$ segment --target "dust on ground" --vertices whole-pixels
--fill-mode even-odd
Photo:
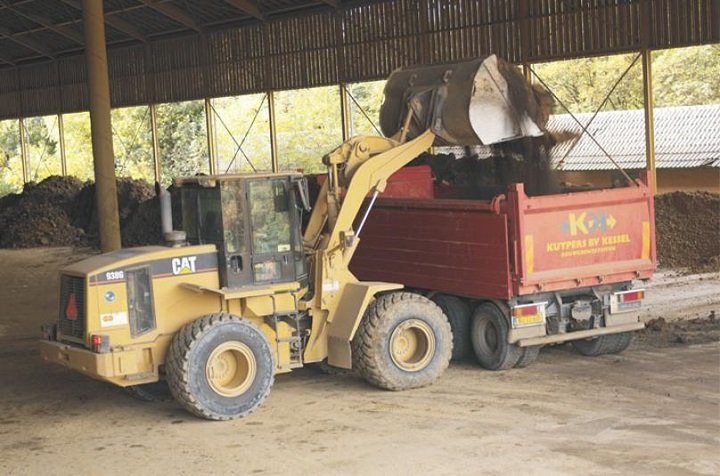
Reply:
[[[57,269],[92,252],[78,253],[67,247],[26,250],[0,250],[0,279],[8,285],[0,288],[0,426],[0,474],[149,474],[245,473],[260,474],[463,474],[477,471],[490,474],[720,474],[720,406],[719,343],[647,345],[640,340],[624,354],[585,359],[566,346],[544,348],[537,362],[526,368],[500,372],[484,371],[472,362],[453,363],[437,385],[406,392],[386,392],[371,387],[354,375],[327,376],[305,369],[279,376],[265,405],[247,418],[230,422],[208,422],[192,417],[174,402],[141,403],[115,388],[58,366],[41,363],[36,339],[39,323],[54,320],[57,310]],[[670,322],[707,315],[718,307],[720,275],[680,276],[660,273],[657,283],[648,286],[648,320],[662,317]]]

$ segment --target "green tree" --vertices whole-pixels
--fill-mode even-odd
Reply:
[[[167,186],[174,177],[189,176],[199,173],[208,173],[209,169],[205,114],[203,101],[189,101],[185,102],[161,104],[157,108],[158,138],[160,150],[160,163],[162,182]]]
[[[653,89],[656,107],[679,106],[720,103],[720,83],[717,79],[720,75],[720,45],[708,45],[698,47],[653,51]],[[594,112],[617,81],[638,54],[626,54],[564,61],[536,65],[535,69],[539,76],[572,112]],[[606,110],[622,110],[643,108],[642,64],[638,60],[622,81],[616,87],[605,106]],[[556,113],[565,113],[564,109],[556,104]]]

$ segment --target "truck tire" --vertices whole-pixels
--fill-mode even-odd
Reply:
[[[427,386],[439,378],[448,366],[452,351],[452,335],[450,325],[442,310],[430,300],[420,295],[406,292],[394,292],[380,296],[368,307],[352,342],[353,366],[367,382],[380,388],[396,391]]]
[[[539,354],[541,346],[530,346],[522,348],[522,354],[520,358],[516,364],[515,364],[514,368],[525,368],[536,360]]]
[[[223,313],[218,313],[203,317],[185,325],[173,338],[166,360],[166,375],[173,396],[186,409],[197,416],[212,420],[229,420],[245,416],[259,407],[269,394],[274,378],[274,366],[272,350],[264,334],[254,324],[238,317]]]
[[[631,342],[634,336],[634,332],[625,332],[621,333],[603,335],[593,339],[576,340],[571,342],[576,351],[585,356],[597,356],[607,354],[619,353],[627,349]]]
[[[491,303],[483,303],[477,307],[473,315],[471,330],[471,338],[476,357],[481,366],[489,370],[504,370],[509,369],[517,365],[523,356],[524,349],[514,344],[508,343],[509,324],[508,320],[503,314],[498,307]]]
[[[453,343],[452,360],[460,360],[465,358],[470,354],[472,347],[470,336],[470,332],[471,312],[469,306],[461,299],[455,296],[443,294],[438,294],[432,297],[432,301],[440,307],[447,317],[452,331]]]

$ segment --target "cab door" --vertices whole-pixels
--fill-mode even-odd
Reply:
[[[295,217],[294,196],[291,192],[289,179],[285,177],[252,180],[248,182],[248,202],[250,209],[251,241],[252,251],[252,269],[253,279],[256,284],[264,284],[295,281],[296,277],[296,254],[298,250],[299,232]]]

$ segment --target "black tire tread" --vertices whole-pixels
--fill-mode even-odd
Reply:
[[[440,308],[430,300],[418,294],[407,292],[392,292],[378,297],[369,305],[352,342],[353,367],[366,381],[379,388],[396,391],[425,386],[431,383],[425,379],[408,379],[401,381],[394,379],[385,371],[383,363],[380,358],[383,342],[388,336],[390,329],[383,325],[387,315],[394,306],[402,302],[417,302],[430,303],[436,310],[436,317],[443,322],[443,332],[447,334],[447,341],[452,342],[452,334],[449,322]],[[447,367],[451,357],[452,350],[451,346],[440,347],[435,351],[441,353],[440,358],[443,363],[432,380],[438,378]]]
[[[516,364],[515,364],[514,368],[525,368],[536,360],[539,354],[541,346],[530,346],[522,348],[523,352],[520,358]]]
[[[252,409],[240,415],[231,416],[221,415],[207,411],[193,395],[189,385],[188,374],[190,362],[189,358],[190,352],[194,344],[202,336],[219,324],[231,321],[240,322],[255,327],[250,321],[224,313],[215,313],[203,317],[185,325],[174,335],[166,360],[166,373],[171,392],[178,403],[191,413],[205,419],[226,421],[249,415],[262,404],[269,394],[274,381],[274,374],[271,378],[270,384],[261,399],[259,404]]]
[[[634,332],[624,332],[620,333],[603,335],[591,340],[586,340],[572,341],[573,347],[582,355],[592,357],[602,355],[620,353],[628,348],[634,336]]]
[[[447,317],[450,324],[453,338],[453,343],[452,360],[461,360],[468,357],[472,350],[472,345],[470,333],[471,319],[472,314],[468,305],[460,298],[455,296],[444,294],[437,294],[430,299],[440,307]]]
[[[510,369],[516,366],[523,356],[523,348],[513,344],[507,344],[507,351],[500,362],[494,365],[489,365],[484,360],[477,346],[473,343],[473,348],[480,365],[489,370],[498,371]],[[476,321],[482,318],[484,314],[493,315],[500,321],[504,322],[507,328],[506,332],[509,328],[509,322],[498,307],[494,304],[490,302],[486,302],[479,305],[476,309],[473,315],[473,330],[471,334],[474,338],[475,332],[474,327]]]

